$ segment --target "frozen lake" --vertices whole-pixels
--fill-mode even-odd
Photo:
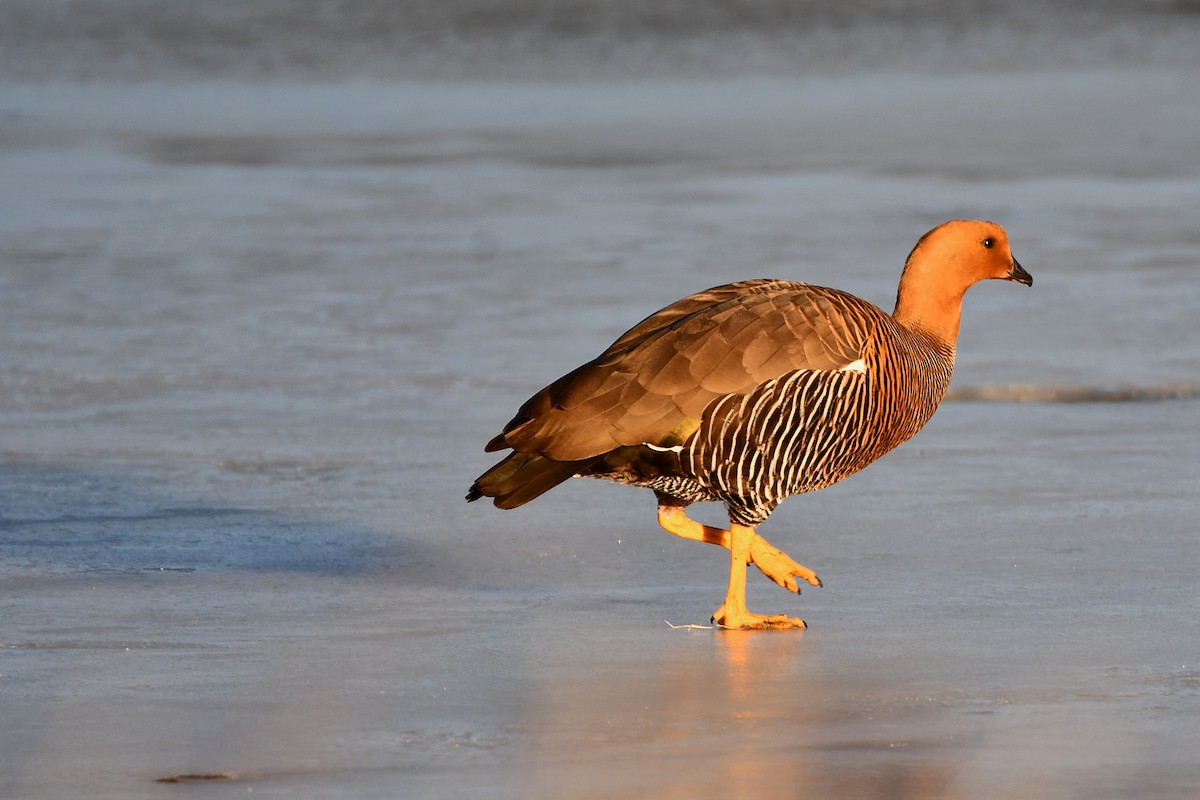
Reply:
[[[1200,791],[1200,556],[1196,544],[1200,458],[1200,98],[1193,69],[1154,64],[929,73],[871,68],[825,74],[586,80],[40,81],[0,82],[0,797],[158,798],[168,796],[496,798],[629,797],[1183,798]],[[751,608],[805,617],[809,631],[750,633],[667,627],[705,623],[725,592],[726,554],[659,531],[651,493],[578,480],[513,513],[461,502],[468,483],[494,461],[481,448],[531,392],[597,353],[637,319],[684,294],[737,278],[786,277],[847,289],[890,309],[902,260],[924,231],[954,216],[1000,221],[1036,285],[983,284],[968,295],[952,401],[914,441],[838,487],[786,502],[761,530],[826,581],[796,598],[751,575]]]

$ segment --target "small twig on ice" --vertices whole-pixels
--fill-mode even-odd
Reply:
[[[672,629],[706,630],[711,630],[713,626],[700,625],[696,624],[691,624],[675,625],[666,620],[663,621]]]

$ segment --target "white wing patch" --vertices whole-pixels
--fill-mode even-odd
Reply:
[[[864,358],[860,358],[855,361],[840,367],[838,371],[856,372],[864,375],[866,371],[866,364]]]
[[[682,451],[683,447],[682,445],[678,445],[670,447],[663,447],[648,443],[644,443],[642,445],[659,452],[673,452],[678,453]]]

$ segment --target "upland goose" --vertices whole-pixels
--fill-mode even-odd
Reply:
[[[466,500],[489,497],[503,510],[520,506],[573,476],[598,477],[655,491],[660,525],[674,535],[723,546],[731,552],[731,570],[725,602],[712,614],[712,621],[729,628],[804,628],[801,618],[749,613],[745,603],[746,565],[752,563],[778,585],[798,594],[797,579],[821,587],[816,574],[761,538],[755,529],[788,496],[824,488],[862,469],[914,435],[930,418],[946,393],[953,369],[963,296],[970,286],[988,278],[1032,284],[1032,278],[1012,256],[1004,228],[992,222],[956,220],[942,224],[921,237],[905,262],[892,315],[843,291],[783,280],[749,280],[708,289],[673,303],[636,324],[602,354],[534,394],[484,450],[513,450],[472,484]],[[728,511],[729,529],[704,526],[685,515],[687,505],[702,501],[722,501]]]

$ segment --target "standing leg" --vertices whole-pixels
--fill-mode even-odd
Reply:
[[[805,628],[807,624],[801,619],[788,617],[784,614],[767,616],[748,612],[745,601],[746,567],[750,558],[751,544],[757,535],[752,527],[732,523],[729,530],[731,562],[729,582],[725,601],[713,615],[713,621],[725,628]]]

